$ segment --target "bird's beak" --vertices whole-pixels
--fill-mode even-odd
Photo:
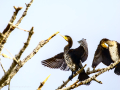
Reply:
[[[68,38],[67,37],[60,34],[58,35],[62,36],[67,42],[68,40]]]
[[[108,49],[108,46],[104,43],[106,42],[102,42],[101,46],[104,48]]]

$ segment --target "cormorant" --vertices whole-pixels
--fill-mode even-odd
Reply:
[[[92,67],[94,68],[101,62],[106,65],[108,66],[112,63],[115,62],[115,61],[120,59],[120,44],[116,41],[112,41],[108,39],[105,38],[101,40],[99,44],[95,53],[94,58],[92,63]],[[118,63],[115,67],[114,73],[118,75],[120,75],[120,63]]]
[[[81,62],[83,62],[87,59],[88,55],[88,48],[87,44],[86,39],[83,38],[83,39],[77,42],[81,43],[81,44],[78,48],[74,49],[70,49],[72,46],[73,42],[71,37],[66,35],[64,36],[62,36],[68,43],[69,44],[64,47],[64,52],[62,52],[58,54],[53,57],[46,60],[44,60],[42,61],[42,65],[46,66],[50,68],[61,68],[59,69],[67,71],[70,70],[72,71],[72,75],[69,77],[70,81],[73,77],[73,74],[77,72],[76,71],[80,68],[81,69],[83,67]],[[85,70],[83,70],[79,75],[78,77],[79,81],[82,81],[90,77],[85,73]],[[87,83],[88,86],[90,83]]]

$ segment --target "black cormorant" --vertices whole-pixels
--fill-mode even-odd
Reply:
[[[88,55],[88,48],[87,44],[86,39],[83,38],[83,39],[77,42],[81,43],[79,47],[75,49],[70,49],[72,46],[73,42],[71,37],[66,35],[64,36],[62,36],[68,43],[69,44],[64,47],[64,52],[62,52],[58,54],[53,57],[46,60],[44,60],[42,61],[42,65],[46,66],[50,68],[61,68],[59,69],[67,71],[70,70],[72,71],[72,75],[69,77],[70,81],[73,77],[73,75],[79,68],[81,69],[83,67],[81,62],[83,62],[87,59]],[[90,77],[85,73],[84,69],[79,75],[78,78],[81,82],[82,81]],[[89,84],[91,83],[86,83]]]
[[[101,40],[99,45],[98,46],[96,51],[94,57],[92,64],[93,69],[95,67],[101,62],[106,65],[108,66],[112,63],[115,62],[115,61],[120,59],[120,44],[116,41],[112,41],[108,39],[105,38]],[[120,75],[120,63],[118,63],[115,67],[114,73],[118,75]]]

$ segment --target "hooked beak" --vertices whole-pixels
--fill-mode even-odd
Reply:
[[[67,37],[60,34],[58,35],[62,36],[67,42],[68,40],[68,38]]]

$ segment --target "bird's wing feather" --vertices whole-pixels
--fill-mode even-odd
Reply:
[[[77,59],[82,61],[82,62],[86,61],[86,60],[88,56],[88,49],[87,45],[83,42],[82,41],[82,46],[81,44],[78,48],[74,49],[71,49],[70,52],[71,52],[75,55]]]
[[[102,53],[102,59],[103,57],[102,63],[108,66],[113,62],[112,60],[108,49],[104,48],[104,51]]]
[[[102,49],[101,51],[102,47],[99,45],[98,44],[97,51],[96,49],[95,54],[93,59],[92,66],[93,68],[97,66],[99,63],[103,61],[102,56]]]
[[[120,55],[120,43],[117,42],[118,49],[119,57]]]
[[[69,69],[69,68],[66,63],[63,57],[63,53],[59,53],[61,54],[58,54],[53,57],[46,60],[41,61],[42,65],[47,66],[47,67],[56,69],[60,68],[62,70],[68,71]]]

